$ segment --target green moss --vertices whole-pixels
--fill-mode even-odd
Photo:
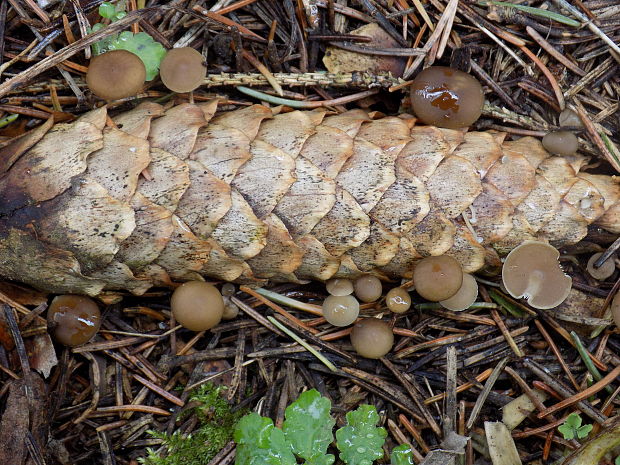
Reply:
[[[183,413],[183,417],[195,415],[199,421],[199,426],[192,434],[184,435],[179,432],[169,434],[151,430],[147,432],[154,438],[162,440],[163,452],[160,456],[155,450],[148,448],[146,457],[138,459],[140,463],[147,465],[205,465],[232,439],[233,431],[237,422],[245,412],[241,411],[232,412],[231,407],[223,396],[224,386],[215,387],[211,384],[200,386],[190,397],[188,403],[197,405]]]

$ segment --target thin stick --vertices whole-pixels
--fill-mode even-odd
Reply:
[[[378,93],[379,89],[374,89],[365,91],[339,98],[329,100],[317,101],[296,101],[273,96],[242,86],[238,86],[237,90],[245,94],[263,101],[278,105],[286,105],[292,108],[303,108],[307,109],[340,105],[362,99]]]
[[[537,415],[538,418],[542,418],[571,405],[578,402],[582,401],[595,394],[609,385],[614,379],[620,375],[620,365],[614,368],[614,369],[598,382],[586,389],[544,410]]]
[[[311,346],[305,341],[287,328],[279,322],[273,317],[269,316],[268,319],[273,324],[279,329],[285,333],[312,354],[318,359],[328,368],[333,372],[337,372],[338,370],[332,363],[319,352]]]
[[[240,286],[239,290],[248,294],[257,299],[284,317],[291,321],[297,325],[314,334],[318,333],[319,331],[313,328],[309,327],[302,321],[285,310],[262,295],[249,288],[245,286]]]

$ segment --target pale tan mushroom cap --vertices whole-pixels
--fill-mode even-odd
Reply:
[[[326,288],[327,292],[331,295],[338,296],[343,296],[352,294],[354,290],[353,282],[351,280],[344,278],[334,278],[336,279],[331,279],[326,282]]]
[[[324,301],[322,307],[323,316],[329,323],[335,326],[347,326],[355,322],[359,314],[359,303],[356,298],[351,295],[339,296],[329,295]]]
[[[610,277],[614,272],[616,267],[613,256],[609,258],[598,268],[594,268],[594,262],[599,259],[603,252],[599,252],[592,255],[589,260],[587,264],[587,270],[590,275],[594,278],[598,280],[604,280]]]
[[[194,331],[204,331],[210,329],[215,326],[221,321],[224,310],[224,300],[219,290],[213,285],[200,281],[189,281],[178,287],[173,293],[171,297],[171,310],[177,322],[187,329]]]
[[[502,270],[502,278],[505,289],[515,298],[525,298],[532,307],[540,309],[548,309],[556,307],[566,299],[571,289],[572,279],[563,272],[558,262],[559,251],[549,244],[535,241],[526,241],[511,251],[506,258]]]
[[[404,313],[410,309],[412,301],[410,294],[404,288],[400,287],[395,287],[388,291],[386,295],[386,304],[388,308],[391,312],[399,314]]]
[[[200,52],[190,47],[183,47],[169,50],[160,65],[160,77],[164,85],[169,89],[175,92],[181,93],[190,92],[198,88],[202,83],[206,76],[206,68],[204,65],[204,58]]]
[[[355,296],[363,302],[369,303],[378,300],[382,294],[382,285],[380,280],[376,276],[366,275],[355,280],[354,284]]]
[[[394,341],[393,331],[389,325],[384,321],[374,318],[365,318],[355,324],[350,335],[351,343],[358,354],[366,358],[377,359],[387,354],[392,348]]]
[[[478,295],[478,285],[474,277],[470,274],[464,273],[461,287],[454,296],[439,302],[443,307],[449,310],[456,311],[461,311],[467,309],[475,302]]]

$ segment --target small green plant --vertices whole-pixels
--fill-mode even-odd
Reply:
[[[620,455],[616,457],[614,463],[614,465],[620,465]]]
[[[576,413],[571,413],[566,419],[564,423],[558,427],[558,429],[566,440],[578,439],[582,439],[586,438],[594,426],[590,424],[582,425],[582,419],[580,415]]]
[[[287,407],[282,429],[275,427],[272,420],[254,413],[244,416],[237,425],[234,432],[234,439],[237,444],[236,465],[297,465],[299,459],[303,459],[305,465],[333,465],[336,456],[327,452],[334,439],[333,428],[336,422],[330,414],[331,402],[314,389],[302,393],[297,400]],[[370,405],[362,405],[357,409],[346,414],[347,424],[336,431],[336,447],[340,452],[339,457],[346,465],[369,465],[383,456],[383,447],[387,433],[384,428],[376,426],[379,420],[376,408]],[[391,457],[392,465],[413,465],[413,457],[410,448],[405,445],[394,448]]]
[[[159,68],[161,62],[166,53],[165,48],[148,34],[144,32],[139,32],[135,34],[129,31],[123,31],[118,34],[114,34],[92,45],[94,54],[98,55],[108,51],[121,49],[131,52],[140,57],[144,64],[146,69],[146,80],[152,80],[157,75]],[[124,1],[120,1],[115,5],[108,2],[102,3],[99,8],[99,15],[113,22],[119,20],[126,16]],[[105,27],[103,23],[95,23],[92,28],[93,33]]]
[[[189,397],[189,403],[197,405],[185,412],[183,416],[196,415],[199,421],[200,427],[190,435],[184,435],[177,431],[172,434],[149,430],[148,434],[154,438],[161,440],[164,451],[163,457],[153,449],[148,448],[146,457],[137,459],[144,465],[205,465],[232,439],[234,427],[244,412],[232,412],[230,406],[222,394],[224,387],[214,387],[211,383],[200,387]]]

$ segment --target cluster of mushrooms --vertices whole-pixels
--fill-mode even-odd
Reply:
[[[458,261],[447,255],[425,257],[416,264],[411,282],[390,289],[383,298],[383,284],[376,276],[364,275],[353,281],[341,278],[332,279],[326,282],[327,296],[322,303],[322,313],[327,322],[336,327],[352,326],[350,333],[351,344],[358,354],[367,358],[381,358],[390,351],[395,341],[390,323],[378,317],[360,317],[360,303],[376,303],[375,308],[385,308],[394,315],[400,315],[410,310],[412,303],[410,291],[414,290],[424,300],[434,302],[451,311],[462,311],[474,304],[478,295],[477,281],[471,274],[464,273]],[[516,298],[525,298],[532,307],[542,309],[554,308],[564,301],[570,292],[572,281],[562,270],[558,262],[559,252],[549,244],[533,241],[527,241],[513,250],[506,258],[502,270],[502,283],[505,291]],[[220,321],[234,319],[240,310],[230,299],[236,289],[232,283],[224,283],[219,289],[215,285],[201,281],[189,281],[178,286],[172,294],[170,304],[171,312],[178,324],[191,331],[206,331],[218,325]],[[49,330],[57,342],[70,347],[79,346],[89,341],[98,331],[101,323],[101,314],[97,303],[91,298],[75,295],[59,295],[52,300],[47,314]],[[596,279],[605,279],[615,272],[614,258],[605,261],[599,269],[592,266],[600,255],[596,253],[589,259],[587,270]],[[617,294],[610,306],[615,324],[620,326],[620,294]]]
[[[146,76],[146,70],[143,62],[137,55],[125,50],[111,50],[95,57],[91,60],[86,77],[86,81],[89,88],[96,96],[106,100],[115,100],[133,96],[141,92],[145,84]],[[181,93],[191,92],[199,87],[205,79],[206,69],[203,56],[196,50],[190,47],[169,49],[161,63],[159,73],[163,84],[171,91]]]

